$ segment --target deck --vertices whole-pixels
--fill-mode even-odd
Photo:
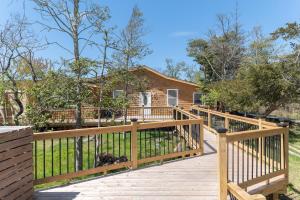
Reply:
[[[217,199],[218,190],[217,181],[217,165],[216,142],[216,138],[212,133],[205,132],[204,138],[205,140],[205,155],[171,162],[135,170],[128,171],[117,174],[110,175],[72,184],[65,186],[35,192],[35,199],[40,200],[55,200],[53,199],[68,200],[72,199],[81,200],[104,199],[170,199],[174,200],[179,199],[191,199],[212,200]]]

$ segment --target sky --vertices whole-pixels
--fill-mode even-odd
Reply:
[[[170,58],[177,62],[184,61],[190,64],[194,63],[192,58],[188,57],[186,50],[188,41],[197,38],[206,38],[208,30],[216,28],[216,16],[219,14],[233,14],[237,4],[238,6],[240,21],[243,30],[247,35],[254,26],[261,26],[264,33],[268,34],[288,22],[300,21],[300,0],[91,0],[103,6],[108,6],[110,10],[111,18],[109,23],[115,25],[119,29],[123,28],[127,23],[134,5],[138,6],[144,14],[145,22],[145,26],[149,33],[145,36],[145,40],[149,45],[153,53],[142,60],[139,64],[144,64],[158,70],[163,70],[165,67],[165,59]],[[1,0],[0,11],[0,27],[12,15],[22,11],[22,0]],[[66,36],[60,33],[52,32],[51,33],[41,32],[41,27],[38,25],[34,25],[34,30],[41,40],[47,39],[49,41],[59,40],[67,45],[72,45]],[[43,51],[39,52],[40,56],[58,60],[62,57],[65,58],[71,57],[68,53],[58,47],[53,46]],[[25,0],[25,13],[28,19],[32,21],[39,21],[39,15],[33,10],[33,6],[30,0]],[[84,54],[96,56],[94,51],[88,49]]]

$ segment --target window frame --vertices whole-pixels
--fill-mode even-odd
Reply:
[[[204,95],[200,92],[193,92],[193,104],[198,105],[203,105],[201,100],[200,99],[201,103],[202,104],[195,104],[195,94],[200,94],[201,96]]]
[[[124,92],[124,90],[114,90],[113,93],[113,99],[117,98],[115,94],[115,92],[118,92],[116,91],[120,92]]]
[[[167,98],[167,105],[168,107],[173,106],[178,106],[179,96],[179,90],[178,89],[167,89],[167,96],[166,94]],[[175,91],[174,90],[176,91],[176,105],[169,105],[169,100],[168,102],[169,98],[169,91],[173,91],[171,90]]]

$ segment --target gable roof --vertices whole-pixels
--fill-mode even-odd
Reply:
[[[162,78],[169,80],[174,81],[185,84],[196,87],[200,87],[197,84],[190,82],[182,80],[181,80],[167,76],[155,70],[154,69],[144,65],[136,67],[129,69],[132,71],[145,70],[150,72],[156,75],[161,77]]]

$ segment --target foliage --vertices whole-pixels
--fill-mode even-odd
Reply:
[[[195,69],[196,67],[192,65],[189,65],[185,62],[184,61],[176,63],[171,59],[168,58],[164,61],[166,61],[166,69],[162,72],[166,75],[173,78],[180,79],[184,80],[185,79],[188,81],[198,83],[200,82],[202,78],[201,76],[201,72],[200,72]]]
[[[208,33],[208,38],[199,38],[191,40],[188,44],[188,49],[187,47],[188,55],[191,57],[200,65],[200,70],[203,71],[206,82],[212,82],[222,80],[229,80],[233,79],[236,75],[237,70],[239,69],[244,52],[244,37],[241,32],[239,23],[237,17],[233,20],[236,20],[232,23],[233,19],[227,16],[223,15],[219,15],[217,19],[218,19],[218,25],[219,29],[212,31]]]

